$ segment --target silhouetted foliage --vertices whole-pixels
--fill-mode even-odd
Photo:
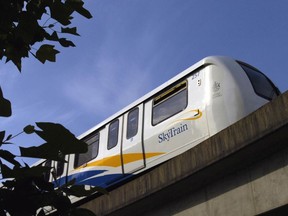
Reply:
[[[75,178],[61,186],[55,187],[55,183],[49,182],[44,176],[51,171],[52,167],[44,166],[45,160],[35,166],[30,167],[26,164],[22,165],[16,160],[16,156],[5,150],[0,149],[0,163],[2,178],[7,180],[3,182],[0,191],[0,215],[6,215],[7,211],[12,216],[38,215],[37,216],[45,215],[45,206],[47,211],[56,210],[58,215],[94,215],[91,211],[84,209],[73,208],[69,196],[75,196],[77,197],[88,196],[96,192],[107,193],[104,189],[94,187],[87,190],[84,185],[75,185]],[[35,124],[42,130],[35,129],[31,124],[23,129],[23,133],[30,134],[35,133],[47,142],[37,147],[21,148],[21,156],[28,157],[33,157],[52,160],[65,161],[65,154],[83,153],[87,151],[87,145],[84,141],[79,140],[69,131],[60,124],[43,122]],[[7,144],[11,144],[13,137],[11,134],[6,137],[5,131],[0,131],[0,146]],[[7,161],[4,164],[3,160]],[[8,167],[7,163],[11,164]]]
[[[0,164],[2,179],[0,190],[0,216],[4,216],[8,213],[12,216],[29,216],[33,215],[42,216],[46,215],[47,211],[55,210],[57,215],[77,216],[76,215],[90,216],[94,215],[90,210],[79,208],[74,208],[69,197],[73,196],[77,197],[88,196],[96,192],[107,193],[104,189],[96,187],[86,189],[85,185],[75,185],[75,179],[73,179],[63,185],[58,185],[54,175],[54,182],[49,182],[45,177],[51,173],[54,168],[46,165],[45,161],[56,161],[65,162],[65,155],[83,153],[87,151],[87,145],[84,141],[79,140],[68,130],[63,125],[47,122],[37,122],[36,126],[30,125],[26,126],[23,131],[16,135],[8,134],[4,131],[0,131]],[[75,46],[73,42],[59,35],[67,34],[79,36],[76,27],[70,27],[73,12],[75,12],[87,18],[92,18],[90,12],[83,7],[84,3],[82,0],[0,0],[0,60],[12,61],[21,72],[22,58],[29,57],[29,53],[43,63],[50,61],[54,62],[59,51],[54,48],[58,43],[63,47],[71,47]],[[19,146],[21,155],[17,156],[10,152],[3,149],[3,145],[7,145],[12,144],[14,138],[22,134],[33,134],[41,138],[45,141],[42,145],[25,148]],[[4,97],[1,87],[0,88],[0,117],[8,117],[12,115],[12,110],[10,101]],[[19,157],[26,157],[39,158],[39,163],[31,167],[23,162],[19,162]]]
[[[10,101],[4,98],[3,93],[1,87],[0,88],[0,116],[7,117],[11,116],[12,114],[11,104]]]
[[[29,57],[29,53],[35,57],[41,62],[50,61],[54,62],[59,51],[55,49],[53,44],[57,43],[64,47],[73,47],[75,46],[73,42],[59,35],[67,34],[78,35],[76,27],[70,27],[71,21],[73,19],[72,14],[75,12],[87,18],[92,18],[90,12],[83,7],[84,3],[82,0],[0,0],[0,60],[4,57],[6,57],[6,62],[11,61],[16,65],[19,71],[21,71],[21,63],[23,58]]]

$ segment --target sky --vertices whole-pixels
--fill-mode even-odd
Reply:
[[[13,115],[9,118],[0,118],[0,130],[5,130],[7,135],[19,133],[27,125],[37,122],[53,122],[62,124],[77,136],[99,123],[206,56],[217,55],[223,55],[247,62],[264,72],[276,85],[284,93],[288,88],[288,73],[286,65],[288,54],[288,0],[240,0],[236,1],[226,0],[86,0],[84,5],[93,15],[92,19],[88,19],[75,15],[72,27],[76,26],[80,37],[67,35],[76,44],[76,48],[66,48],[56,47],[61,53],[57,55],[57,62],[42,64],[31,56],[23,60],[21,74],[12,63],[0,62],[0,84],[4,93],[4,97],[11,101]],[[18,145],[27,146],[42,144],[42,140],[36,139],[34,135],[21,135],[12,141]]]

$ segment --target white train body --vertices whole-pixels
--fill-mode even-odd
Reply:
[[[75,177],[78,184],[93,185],[108,187],[139,173],[151,168],[188,150],[254,111],[280,93],[270,80],[256,69],[244,63],[225,57],[207,57],[192,66],[111,117],[80,136],[80,139],[84,139],[89,145],[89,151],[85,154],[69,156],[69,162],[62,167],[58,164],[58,169],[57,173],[59,177],[58,183],[60,184]]]

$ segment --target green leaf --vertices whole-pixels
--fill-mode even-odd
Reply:
[[[11,102],[8,100],[4,98],[3,93],[1,87],[0,88],[0,116],[7,117],[11,116],[12,115]]]
[[[29,52],[31,48],[31,47],[24,43],[20,36],[11,40],[7,41],[7,43],[5,43],[5,51],[4,55],[6,56],[6,63],[10,61],[12,61],[21,73],[21,62],[22,58],[27,57],[29,56]],[[16,37],[16,33],[15,32],[14,37]]]
[[[22,130],[27,134],[31,134],[35,132],[35,127],[32,125],[28,125]]]
[[[0,146],[1,146],[5,137],[5,131],[0,131],[0,143],[1,141]]]
[[[38,158],[42,158],[52,160],[62,161],[65,162],[64,155],[78,153],[85,153],[88,149],[87,144],[83,141],[79,140],[68,130],[63,126],[59,124],[52,123],[46,122],[39,122],[35,124],[43,131],[38,130],[34,130],[36,134],[47,142],[37,147],[27,147],[29,148],[20,147],[21,156],[28,157]]]
[[[8,61],[8,59],[12,60],[12,61],[19,71],[21,72],[22,66],[21,58],[23,57],[19,57],[15,56],[16,57],[11,58],[13,59],[7,58]]]
[[[12,138],[12,134],[11,134],[9,135],[8,135],[5,141],[5,142],[11,139]]]
[[[43,175],[40,177],[34,178],[34,182],[41,191],[54,191],[54,184],[50,182],[48,182],[44,179],[44,175]]]
[[[71,41],[64,39],[66,38],[61,38],[60,40],[59,38],[59,43],[64,47],[71,47],[69,46],[74,47],[75,47],[75,44]]]
[[[40,166],[30,167],[22,167],[20,168],[14,167],[14,169],[10,169],[9,167],[4,164],[1,164],[1,170],[3,178],[11,178],[20,179],[28,177],[30,178],[33,177],[38,177],[42,176],[45,173],[49,172],[51,168],[49,167]]]
[[[28,44],[32,45],[36,43],[34,42],[39,42],[43,41],[45,32],[42,27],[40,27],[35,16],[32,12],[30,13],[26,11],[22,11],[19,15],[18,24],[16,28],[15,29],[15,36],[16,38],[20,38],[23,43],[24,46],[28,46],[26,45]]]
[[[53,147],[64,154],[85,153],[88,149],[87,145],[84,141],[80,140],[79,140],[68,130],[63,126],[60,124],[53,123],[47,122],[39,122],[35,124],[43,131],[39,131],[37,129],[35,132],[43,139],[49,144],[53,145]]]
[[[73,8],[76,11],[83,16],[89,19],[93,17],[92,16],[90,12],[83,7],[84,3],[82,0],[66,0],[65,3],[66,4]]]
[[[56,194],[58,195],[54,196],[51,204],[52,205],[55,207],[60,214],[61,216],[62,214],[60,213],[67,212],[71,207],[71,203],[70,199],[66,196],[60,194]]]
[[[44,64],[46,60],[53,62],[57,61],[56,60],[56,54],[60,53],[59,52],[58,50],[54,49],[54,46],[52,45],[45,44],[41,46],[36,53],[36,58],[41,62]]]
[[[11,189],[16,186],[16,181],[14,180],[8,180],[4,182],[2,182],[3,186],[5,186],[7,188],[11,188]]]
[[[20,147],[20,152],[22,157],[39,158],[50,160],[52,160],[66,162],[63,155],[59,152],[59,149],[54,147],[56,145],[52,143],[48,144],[49,143],[45,143],[39,146],[29,147],[28,148]]]
[[[43,1],[35,0],[33,1],[25,1],[27,2],[26,7],[26,11],[32,13],[34,15],[35,19],[36,19],[40,20],[43,15],[43,14],[47,14],[46,8],[47,4],[47,1]]]
[[[0,157],[4,159],[15,166],[21,167],[19,166],[21,166],[19,162],[15,160],[15,155],[14,155],[8,151],[6,150],[1,150],[0,148]]]
[[[72,10],[59,0],[54,0],[53,3],[49,5],[50,10],[51,14],[51,17],[59,22],[63,25],[68,25],[72,22],[69,21],[72,19],[71,15],[73,12],[73,10]]]
[[[75,35],[80,36],[77,32],[77,28],[76,27],[70,28],[69,27],[65,28],[61,27],[61,32],[63,33],[67,33]]]
[[[5,131],[0,131],[0,146],[3,144],[12,144],[6,141],[10,140],[12,137],[12,135],[11,134],[6,137],[8,138],[4,139],[5,137]]]
[[[47,34],[46,37],[47,40],[56,41],[60,40],[59,39],[58,35],[56,31],[54,31],[51,35]]]

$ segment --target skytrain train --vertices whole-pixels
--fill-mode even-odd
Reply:
[[[226,57],[212,56],[203,59],[120,111],[83,134],[79,138],[85,141],[88,145],[88,153],[67,156],[68,163],[56,162],[48,165],[56,167],[57,185],[63,184],[68,180],[75,178],[77,184],[100,186],[106,188],[128,179],[168,160],[190,149],[259,108],[280,94],[279,90],[264,74],[254,67],[243,62]]]

